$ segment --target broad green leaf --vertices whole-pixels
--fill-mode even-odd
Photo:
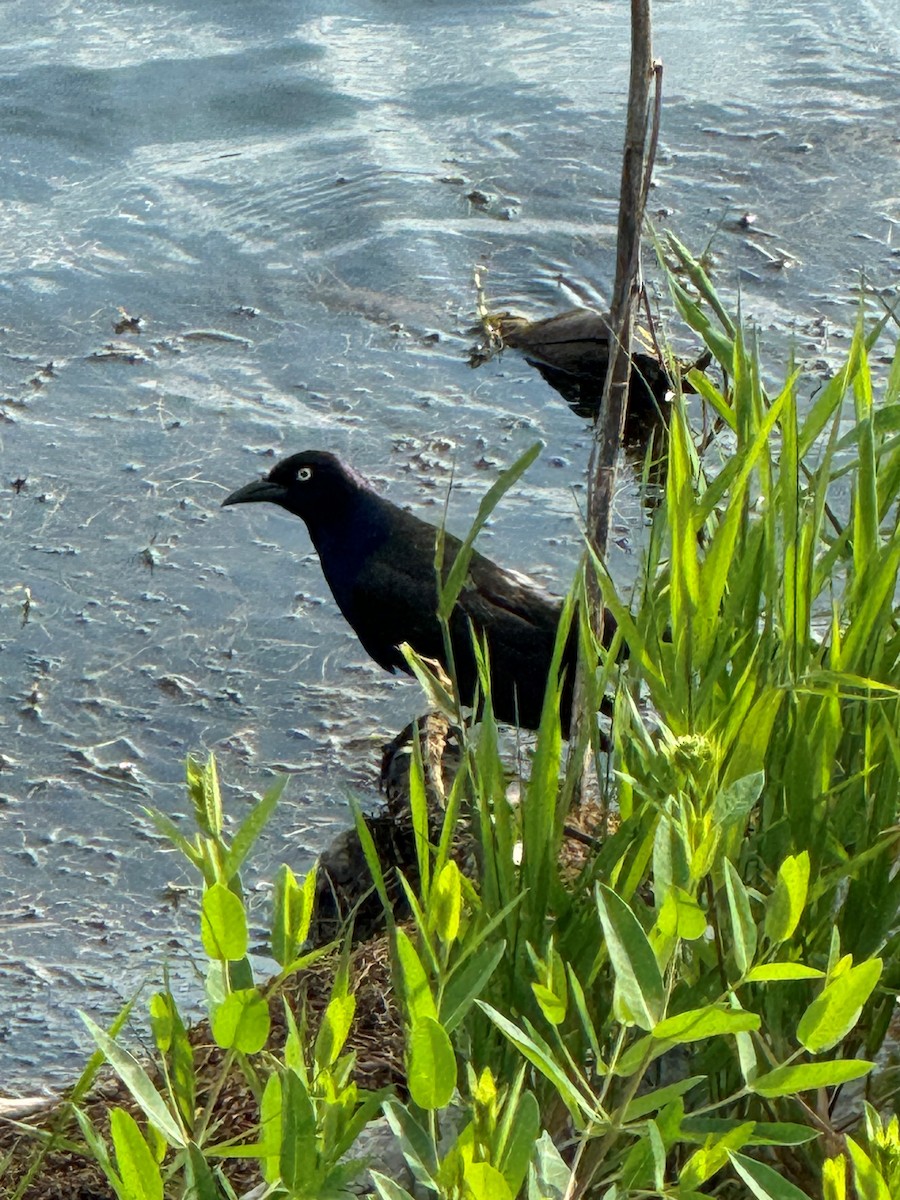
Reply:
[[[656,1120],[649,1120],[647,1126],[648,1140],[651,1152],[654,1182],[657,1190],[661,1192],[665,1186],[666,1164],[667,1159],[666,1146],[661,1129]],[[683,1105],[680,1101],[672,1107],[678,1111],[678,1124],[683,1113]],[[677,1136],[677,1124],[676,1131],[672,1136]]]
[[[748,816],[759,799],[765,783],[765,773],[759,770],[736,779],[718,792],[713,803],[712,815],[714,823],[725,828],[744,825]]]
[[[875,1066],[874,1062],[863,1060],[835,1060],[782,1066],[758,1078],[748,1085],[750,1090],[766,1098],[771,1098],[828,1087],[837,1086],[868,1074]]]
[[[279,1169],[282,1181],[291,1192],[315,1195],[320,1172],[316,1130],[316,1116],[312,1101],[304,1081],[294,1070],[286,1069],[281,1072],[282,1092],[282,1131]]]
[[[708,926],[706,914],[697,902],[687,891],[673,884],[667,890],[657,920],[657,928],[667,937],[675,937],[687,940],[696,940],[704,935]]]
[[[797,1038],[810,1053],[820,1053],[836,1046],[858,1021],[862,1008],[874,989],[881,975],[882,963],[881,959],[872,959],[851,968],[831,981],[805,1011],[797,1027]]]
[[[735,1044],[738,1056],[738,1061],[743,1079],[747,1083],[753,1080],[758,1073],[759,1069],[757,1054],[753,1039],[750,1033],[742,1032],[735,1035]]]
[[[307,939],[314,906],[316,883],[316,870],[315,865],[305,878],[302,886],[298,884],[293,872],[283,863],[276,876],[274,891],[271,945],[273,958],[284,969],[294,961],[300,947]]]
[[[841,1154],[833,1158],[826,1159],[822,1166],[823,1200],[847,1200],[847,1159]]]
[[[561,1024],[568,1010],[568,981],[566,967],[551,937],[547,950],[546,958],[542,960],[529,945],[528,951],[539,981],[531,986],[547,1020],[556,1025]]]
[[[774,962],[759,965],[750,969],[745,976],[745,982],[772,982],[824,978],[824,972],[815,968],[809,967],[799,963],[783,962]]]
[[[407,1106],[394,1099],[384,1101],[383,1110],[386,1119],[397,1140],[416,1181],[431,1191],[437,1191],[435,1182],[439,1167],[435,1147],[429,1134]]]
[[[775,887],[768,901],[765,922],[765,933],[772,943],[784,942],[792,935],[800,920],[806,903],[809,882],[810,862],[808,851],[803,851],[800,855],[786,857],[779,870]]]
[[[533,1169],[529,1173],[528,1200],[563,1200],[571,1194],[573,1180],[571,1169],[563,1159],[550,1134],[545,1129],[536,1143]],[[615,1200],[615,1196],[606,1191],[605,1200]]]
[[[883,1177],[873,1161],[860,1145],[848,1136],[846,1142],[852,1165],[858,1200],[896,1200]]]
[[[378,1193],[382,1200],[413,1200],[412,1196],[399,1184],[374,1169],[370,1168],[370,1175]]]
[[[350,1031],[356,1010],[356,997],[352,994],[343,993],[333,995],[328,1004],[315,1041],[314,1058],[317,1068],[321,1071],[332,1067],[340,1056]]]
[[[209,958],[219,961],[239,961],[246,955],[248,944],[247,922],[243,904],[239,897],[224,884],[216,883],[204,890],[201,914],[201,935],[204,949]]]
[[[745,976],[753,961],[756,952],[757,940],[756,924],[752,915],[748,893],[737,871],[729,859],[724,861],[724,873],[733,937],[732,947],[737,968],[741,975]]]
[[[650,1113],[657,1112],[673,1100],[678,1098],[706,1079],[706,1075],[696,1075],[641,1095],[630,1102],[626,1110],[624,1119],[625,1123],[631,1123]]]
[[[414,1023],[408,1037],[407,1058],[407,1075],[410,1094],[417,1105],[426,1110],[441,1109],[450,1103],[457,1081],[456,1060],[449,1037],[438,1021],[429,1016],[424,1016]]]
[[[538,1101],[532,1092],[526,1090],[522,1095],[516,1108],[509,1135],[499,1165],[511,1194],[517,1197],[526,1178],[536,1142],[541,1132],[541,1115]]]
[[[687,940],[697,940],[705,935],[709,927],[709,922],[705,911],[691,895],[679,886],[675,885],[672,892],[675,898],[677,909],[677,937]]]
[[[184,1134],[144,1069],[133,1056],[123,1049],[85,1014],[78,1013],[96,1043],[150,1121],[171,1146],[183,1148],[185,1144]]]
[[[228,993],[228,985],[227,964],[214,959],[209,961],[204,984],[208,1008],[212,1009],[223,1003]]]
[[[129,1200],[163,1200],[163,1182],[159,1166],[133,1117],[122,1108],[114,1108],[110,1116],[110,1130],[114,1146],[119,1173]]]
[[[729,1154],[744,1147],[750,1140],[754,1130],[754,1121],[749,1121],[741,1124],[720,1135],[712,1135],[707,1138],[705,1144],[690,1156],[679,1174],[679,1188],[697,1189],[721,1169],[729,1160]]]
[[[657,1182],[660,1189],[663,1185],[665,1163],[666,1157],[665,1148],[659,1127],[655,1120],[648,1120],[642,1124],[641,1136],[633,1143],[618,1173],[618,1181],[624,1195],[641,1194],[653,1182]]]
[[[755,1145],[769,1145],[776,1146],[799,1145],[816,1140],[820,1136],[816,1129],[803,1125],[787,1122],[757,1122],[751,1142]]]
[[[683,887],[689,883],[690,875],[684,829],[665,812],[660,815],[654,836],[653,855],[653,884],[656,909],[661,910],[667,896],[672,886],[676,884]]]
[[[757,1030],[760,1026],[760,1018],[754,1013],[711,1005],[701,1008],[687,1011],[665,1019],[657,1024],[651,1032],[654,1039],[672,1041],[678,1043],[688,1043],[716,1036],[730,1035]]]
[[[186,1169],[185,1173],[187,1186],[185,1194],[192,1200],[221,1200],[221,1191],[208,1161],[200,1146],[191,1140],[187,1147]]]
[[[171,1045],[174,1028],[174,1017],[172,1009],[172,998],[169,994],[162,992],[153,995],[148,1005],[152,1032],[156,1046],[162,1054],[167,1054]]]
[[[597,904],[609,954],[615,974],[617,988],[631,1020],[641,1028],[650,1031],[658,1022],[664,1009],[665,1001],[664,985],[654,953],[645,933],[630,907],[611,889],[601,884],[596,889]]]
[[[781,1146],[790,1145],[800,1145],[816,1140],[820,1135],[816,1129],[810,1126],[784,1122],[756,1122],[748,1144]],[[722,1118],[699,1116],[701,1117],[686,1117],[681,1126],[681,1136],[685,1142],[700,1142],[712,1134],[721,1135],[743,1124],[739,1119]]]
[[[558,995],[551,989],[541,983],[532,982],[532,991],[544,1017],[552,1025],[558,1026],[565,1020],[567,1009],[566,998]]]
[[[274,1071],[267,1080],[260,1103],[259,1134],[261,1142],[260,1152],[258,1156],[265,1181],[271,1184],[280,1177],[280,1160],[282,1137],[282,1083],[280,1075]]]
[[[462,888],[460,872],[456,862],[451,859],[445,863],[436,879],[429,898],[429,919],[442,942],[446,945],[452,944],[458,938],[462,905]]]
[[[748,1187],[752,1196],[759,1200],[809,1200],[808,1195],[786,1179],[783,1175],[771,1167],[742,1155],[732,1153],[730,1159],[734,1170]]]
[[[465,1185],[471,1194],[472,1200],[514,1200],[514,1196],[500,1171],[489,1163],[468,1161],[464,1166],[463,1174]]]
[[[234,1049],[243,1054],[254,1054],[263,1049],[268,1039],[270,1020],[268,1003],[255,987],[231,992],[212,1014],[211,1029],[217,1045],[225,1049]]]
[[[411,1025],[426,1018],[437,1019],[437,1011],[434,999],[426,974],[414,945],[404,930],[398,929],[396,933],[396,941],[403,991],[402,999],[405,1005]]]
[[[307,1076],[305,1057],[305,1039],[306,1029],[302,1036],[294,1013],[286,995],[282,994],[282,1005],[285,1028],[285,1037],[282,1055],[284,1066],[294,1070],[305,1080]]]

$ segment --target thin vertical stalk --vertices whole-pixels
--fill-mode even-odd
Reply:
[[[653,62],[652,49],[650,0],[631,0],[631,69],[620,191],[615,280],[609,319],[610,352],[601,405],[595,422],[588,478],[587,535],[591,549],[601,560],[605,559],[611,524],[618,455],[623,433],[631,366],[630,354],[640,282],[641,232],[658,136],[661,95],[661,64]],[[586,723],[585,703],[584,664],[580,662],[570,736],[573,747],[583,743],[580,734]],[[602,642],[603,611],[595,571],[587,570],[591,627]],[[655,100],[651,118],[650,89],[655,78]]]
[[[629,96],[621,180],[617,240],[616,272],[610,312],[610,354],[602,401],[595,424],[588,484],[588,538],[599,556],[605,556],[609,536],[618,452],[622,438],[631,368],[630,350],[640,289],[640,263],[641,233],[656,141],[657,120],[650,134],[650,87],[655,76],[657,83],[657,101],[654,110],[658,118],[661,66],[652,62],[650,0],[631,0],[632,47]]]

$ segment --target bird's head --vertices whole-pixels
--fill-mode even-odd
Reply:
[[[252,482],[231,493],[222,502],[223,506],[253,502],[269,502],[279,505],[308,523],[324,519],[330,520],[339,515],[367,485],[362,478],[333,454],[323,451],[304,451],[280,460],[264,478]]]

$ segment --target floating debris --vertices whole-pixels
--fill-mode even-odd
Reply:
[[[49,361],[38,369],[28,382],[35,390],[42,388],[48,379],[54,378],[55,374],[55,365],[53,361]]]
[[[131,365],[141,364],[150,361],[150,355],[144,351],[129,343],[119,344],[112,342],[104,345],[99,349],[92,352],[88,357],[93,360],[112,360],[125,362]]]
[[[246,338],[226,331],[214,329],[192,329],[184,332],[179,336],[185,340],[205,340],[239,344],[245,347],[251,346],[252,342]]]
[[[142,316],[134,316],[130,314],[123,308],[119,307],[118,311],[120,315],[120,319],[114,324],[114,331],[118,336],[127,333],[133,333],[138,334],[142,332],[144,327],[144,322]]]

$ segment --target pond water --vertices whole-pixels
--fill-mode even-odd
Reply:
[[[452,471],[451,528],[464,530],[495,473],[540,438],[543,455],[483,534],[484,552],[563,591],[579,555],[578,507],[590,431],[521,361],[510,354],[473,372],[465,360],[475,316],[472,268],[483,263],[489,301],[539,317],[609,294],[628,61],[627,5],[590,0],[393,1],[170,0],[9,0],[1,6],[0,147],[0,462],[0,1091],[61,1084],[78,1064],[85,1045],[75,1009],[106,1017],[171,955],[179,992],[197,993],[188,960],[194,905],[172,902],[187,877],[177,857],[163,853],[142,808],[184,815],[183,759],[216,751],[234,819],[279,771],[291,773],[283,803],[253,862],[254,902],[264,916],[267,878],[282,859],[301,872],[347,818],[347,792],[373,799],[380,745],[423,707],[415,684],[390,678],[369,662],[334,607],[301,523],[267,507],[219,511],[220,499],[289,451],[323,447],[343,454],[395,499],[438,521]],[[824,371],[838,359],[854,317],[859,272],[888,293],[898,285],[900,38],[895,0],[660,1],[655,10],[655,49],[664,62],[665,108],[652,211],[697,251],[712,241],[719,283],[772,340],[774,361],[790,347]],[[621,492],[613,573],[629,580],[641,510],[627,481]]]

